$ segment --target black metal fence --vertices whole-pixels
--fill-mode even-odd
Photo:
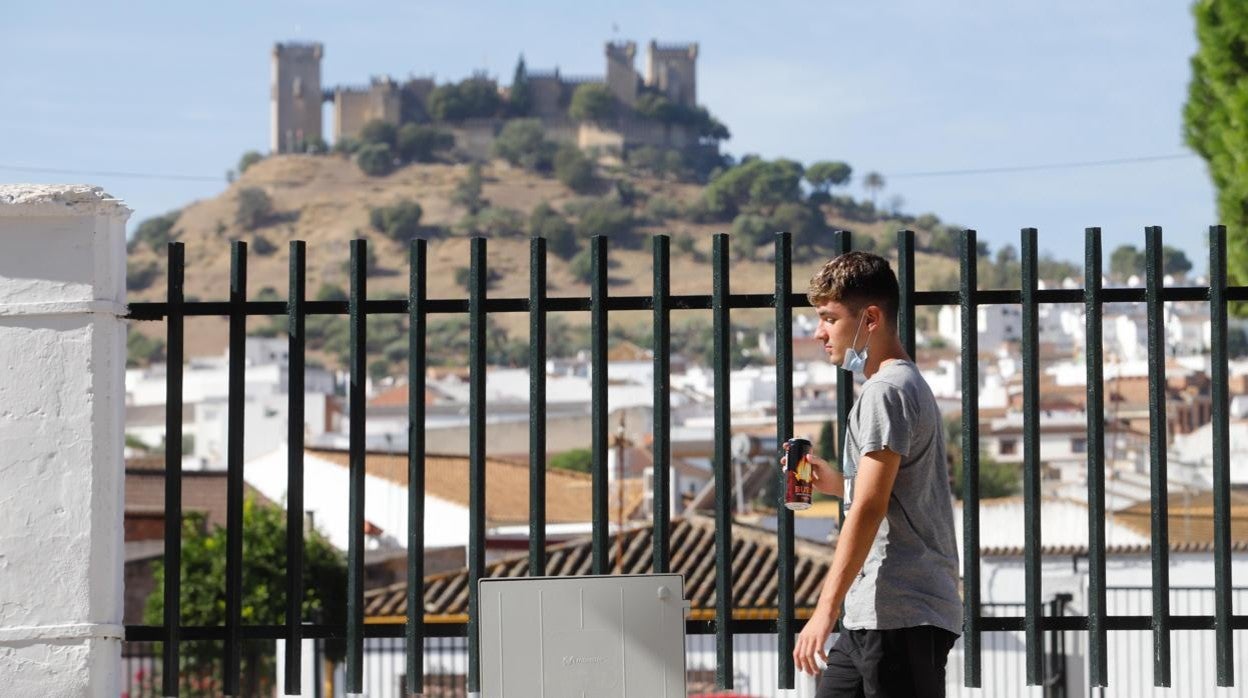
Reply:
[[[439,633],[468,636],[468,689],[477,691],[478,581],[485,569],[485,322],[489,313],[529,313],[531,333],[530,552],[532,574],[542,574],[545,509],[545,331],[548,312],[589,311],[591,318],[593,571],[610,572],[607,505],[607,322],[609,311],[652,311],[654,334],[654,462],[666,464],[670,442],[670,316],[673,311],[711,309],[714,335],[714,474],[718,483],[715,502],[717,590],[731,589],[730,464],[730,310],[752,308],[775,309],[778,440],[793,431],[791,314],[806,301],[792,290],[792,237],[784,232],[775,238],[775,293],[731,295],[728,235],[713,236],[712,295],[671,295],[668,236],[653,237],[654,292],[648,296],[608,296],[608,239],[592,239],[590,295],[577,298],[547,298],[545,239],[531,240],[529,298],[487,298],[486,239],[472,239],[467,299],[444,300],[427,297],[428,260],[425,240],[411,242],[410,292],[407,300],[367,300],[366,241],[351,241],[349,301],[307,301],[305,243],[290,243],[290,292],[286,302],[247,301],[247,243],[233,242],[229,301],[188,303],[183,293],[184,259],[182,243],[169,244],[167,301],[131,304],[129,319],[167,321],[167,434],[182,433],[183,319],[193,316],[229,317],[228,484],[225,623],[218,627],[187,627],[180,622],[180,576],[165,575],[163,624],[126,627],[126,640],[163,642],[162,692],[177,695],[182,642],[220,640],[224,694],[238,695],[244,641],[286,639],[286,690],[299,693],[302,638],[346,638],[346,691],[361,692],[365,637],[406,637],[406,673],[415,692],[422,689],[424,638],[432,634],[422,618],[423,556],[408,555],[408,619],[403,624],[365,625],[363,615],[365,318],[373,314],[400,314],[409,317],[409,550],[423,549],[425,324],[429,314],[467,313],[470,324],[470,462],[469,621],[465,626],[437,627]],[[1248,288],[1227,286],[1225,228],[1210,230],[1210,284],[1206,287],[1162,287],[1160,228],[1146,230],[1147,288],[1101,288],[1102,258],[1099,229],[1087,229],[1085,289],[1038,290],[1036,229],[1023,229],[1021,290],[978,290],[975,231],[963,233],[960,290],[916,292],[914,271],[915,237],[909,230],[898,233],[901,337],[913,356],[916,306],[960,304],[962,322],[963,444],[978,444],[978,305],[1021,304],[1023,313],[1024,473],[1026,600],[1022,616],[985,617],[980,600],[978,452],[963,448],[965,633],[965,679],[967,686],[981,686],[981,634],[1021,629],[1025,637],[1028,684],[1044,681],[1044,631],[1087,630],[1090,640],[1092,686],[1107,683],[1107,630],[1152,630],[1155,685],[1170,685],[1172,630],[1213,630],[1219,686],[1233,686],[1231,629],[1248,627],[1248,615],[1234,615],[1231,608],[1227,324],[1227,301],[1248,299]],[[1110,615],[1105,602],[1105,512],[1101,316],[1104,303],[1147,303],[1151,415],[1153,587],[1168,588],[1168,556],[1162,303],[1181,300],[1209,302],[1212,327],[1215,605],[1212,615],[1172,615],[1166,594],[1154,594],[1150,616]],[[1086,616],[1044,617],[1040,589],[1039,304],[1083,301],[1087,315],[1089,548],[1091,603]],[[348,315],[350,328],[349,435],[350,494],[347,614],[344,625],[307,624],[301,616],[303,528],[302,522],[303,386],[307,315]],[[286,622],[280,625],[244,625],[241,612],[242,585],[243,427],[245,322],[248,316],[284,316],[288,319],[290,374]],[[776,633],[779,687],[793,687],[792,642],[801,624],[793,612],[793,516],[780,506],[778,620],[731,620],[731,594],[718,592],[714,621],[689,621],[690,633],[715,635],[718,686],[732,686],[735,634]],[[181,439],[166,439],[165,569],[180,569]],[[668,572],[670,482],[667,469],[659,467],[654,478],[654,572]],[[853,398],[852,377],[841,371],[837,391],[841,430]],[[850,234],[838,231],[831,244],[837,253],[851,249]]]

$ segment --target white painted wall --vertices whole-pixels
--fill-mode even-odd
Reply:
[[[125,222],[132,211],[97,187],[77,186],[0,185],[0,453],[0,619],[0,693],[13,696],[93,696],[115,698],[119,693],[122,599],[123,442],[122,437],[125,349]]]

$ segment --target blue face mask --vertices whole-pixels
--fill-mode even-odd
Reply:
[[[857,341],[865,316],[865,311],[860,318],[860,322],[856,330],[851,346],[847,348],[841,366],[844,370],[859,374],[864,374],[868,353],[868,349],[865,345],[860,353],[855,348]],[[867,338],[869,343],[870,331]]]

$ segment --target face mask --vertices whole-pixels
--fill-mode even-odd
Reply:
[[[868,353],[868,349],[865,345],[860,353],[855,348],[857,341],[865,316],[865,311],[860,318],[860,322],[856,330],[851,346],[847,349],[841,365],[842,369],[855,373],[864,374]],[[868,338],[868,342],[871,333],[869,331]]]

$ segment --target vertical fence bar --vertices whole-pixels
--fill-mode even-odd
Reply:
[[[1040,627],[1041,608],[1041,558],[1039,428],[1039,375],[1037,281],[1037,231],[1033,228],[1024,228],[1021,236],[1022,250],[1021,263],[1023,416],[1024,420],[1024,531],[1025,603],[1024,629],[1026,649],[1027,685],[1040,685],[1043,680],[1044,645]]]
[[[783,232],[775,236],[775,342],[777,399],[776,410],[777,444],[782,444],[793,435],[794,426],[793,409],[792,311],[790,295],[792,284],[791,233]],[[777,524],[778,616],[777,621],[778,689],[793,689],[795,684],[795,667],[792,655],[794,648],[794,536],[793,512],[784,506],[785,473],[778,467],[775,472],[778,480],[776,508]]]
[[[424,575],[425,467],[425,417],[427,301],[427,242],[421,238],[411,241],[410,252],[408,311],[409,329],[408,376],[408,464],[409,476],[408,499],[408,539],[406,649],[406,674],[409,693],[424,693],[423,657],[424,653]]]
[[[1166,398],[1165,339],[1161,290],[1163,286],[1162,245],[1162,228],[1153,226],[1146,229],[1146,297],[1147,307],[1150,443],[1150,466],[1152,557],[1152,618],[1154,669],[1154,686],[1165,687],[1171,686],[1169,576],[1167,427]]]
[[[913,361],[916,351],[915,307],[914,302],[915,283],[914,262],[914,233],[910,230],[902,230],[897,233],[898,275],[900,297],[898,313],[899,332],[904,348]]]
[[[232,246],[230,293],[228,381],[227,453],[226,606],[224,656],[224,693],[233,696],[239,696],[242,649],[241,627],[243,563],[243,454],[245,394],[245,361],[247,246],[244,241],[235,241]]]
[[[962,406],[963,534],[964,592],[964,668],[966,687],[982,687],[980,604],[979,445],[978,379],[979,374],[978,353],[977,250],[976,231],[967,229],[963,234],[960,265],[960,278]]]
[[[1229,427],[1228,351],[1226,237],[1226,226],[1218,225],[1210,229],[1210,281],[1212,440],[1214,519],[1215,622],[1218,686],[1234,686],[1231,588],[1232,581],[1231,560],[1231,534]]]
[[[346,629],[346,693],[360,695],[363,691],[363,640],[364,550],[365,485],[366,464],[365,447],[366,316],[367,242],[361,238],[350,241],[349,352],[349,380],[348,399],[349,421],[349,490],[347,606]]]
[[[285,690],[287,695],[300,695],[302,674],[302,620],[304,548],[304,487],[303,468],[305,377],[305,343],[306,245],[304,241],[290,241],[289,286],[287,306],[288,354],[288,390],[287,537],[287,588],[285,667]]]
[[[530,378],[530,527],[529,576],[545,576],[546,522],[546,302],[547,295],[546,266],[546,239],[538,237],[530,241],[530,360],[529,364]]]
[[[167,322],[167,355],[165,440],[164,603],[164,627],[162,696],[178,696],[181,630],[180,617],[182,497],[181,493],[182,475],[182,433],[184,318],[184,245],[180,242],[169,242],[168,247]]]
[[[591,282],[590,286],[591,324],[591,436],[592,460],[592,573],[597,575],[609,573],[608,488],[607,454],[609,410],[607,388],[607,311],[606,307],[608,274],[606,237],[599,235],[591,239]]]
[[[652,463],[653,467],[653,569],[655,573],[669,572],[670,502],[671,486],[670,427],[670,238],[666,235],[657,235],[652,238],[653,254],[653,343],[654,378]]]
[[[1106,605],[1104,400],[1101,281],[1102,275],[1101,229],[1093,227],[1085,231],[1085,281],[1084,285],[1087,446],[1087,463],[1089,560],[1089,590],[1088,611],[1090,686],[1107,686],[1107,629],[1105,623]],[[1165,595],[1164,587],[1157,595]]]
[[[485,421],[486,319],[485,309],[487,272],[486,263],[486,238],[475,237],[471,240],[469,288],[470,347],[469,352],[470,387],[469,409],[470,419],[469,454],[469,508],[470,528],[468,565],[469,569],[469,692],[480,691],[480,650],[479,643],[480,631],[478,582],[485,573],[486,481],[485,449],[486,427]]]
[[[837,435],[836,462],[833,466],[841,471],[843,464],[843,452],[848,424],[848,417],[854,398],[854,392],[853,373],[837,368]],[[845,254],[851,250],[851,232],[844,230],[834,231],[833,246],[836,255]],[[843,524],[844,516],[844,506],[842,500],[838,505],[838,525]],[[841,627],[839,619],[837,627]]]
[[[730,288],[728,250],[729,235],[720,233],[713,237],[713,284],[712,307],[714,339],[714,441],[716,584],[717,687],[730,690],[733,686],[733,637],[730,625],[733,604],[732,583],[732,526],[731,407],[729,390],[731,365],[731,331],[729,301]]]

